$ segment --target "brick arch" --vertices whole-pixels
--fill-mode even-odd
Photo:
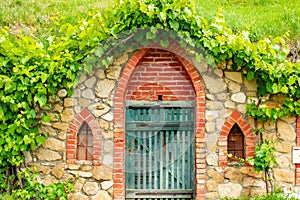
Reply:
[[[69,164],[75,164],[76,162],[77,139],[77,134],[81,127],[83,123],[84,122],[88,123],[87,124],[90,128],[92,132],[93,136],[93,156],[92,161],[93,165],[100,165],[101,163],[101,130],[99,126],[97,121],[87,108],[84,108],[75,118],[72,123],[71,123],[67,132],[66,145],[66,163]]]
[[[246,157],[253,156],[254,156],[255,142],[255,135],[252,129],[249,124],[237,110],[234,110],[231,115],[227,119],[225,123],[224,123],[219,136],[218,147],[219,145],[219,166],[226,166],[228,162],[227,153],[226,155],[227,151],[228,135],[234,124],[237,124],[240,128],[244,135],[245,141],[245,149]]]
[[[125,98],[127,86],[135,68],[136,68],[143,57],[149,50],[149,48],[144,48],[134,53],[132,57],[128,61],[119,79],[115,93],[114,104],[114,167],[113,171],[114,175],[114,199],[119,200],[125,199],[125,171],[124,173],[125,164]],[[196,114],[195,125],[195,177],[196,199],[205,199],[205,181],[206,177],[205,172],[205,147],[204,143],[205,137],[204,129],[205,125],[205,95],[204,86],[198,73],[191,62],[175,53],[173,52],[184,52],[175,42],[170,45],[168,49],[163,49],[174,53],[176,57],[187,72],[194,88],[196,95],[196,106],[195,110]]]

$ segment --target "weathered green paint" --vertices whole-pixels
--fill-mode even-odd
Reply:
[[[128,101],[126,112],[126,159],[125,163],[126,171],[125,177],[126,181],[126,199],[156,199],[160,200],[165,199],[189,199],[193,198],[194,184],[194,102],[150,102]]]

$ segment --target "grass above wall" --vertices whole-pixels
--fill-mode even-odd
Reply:
[[[25,29],[26,32],[29,29],[38,35],[40,34],[44,34],[49,28],[53,26],[52,21],[49,19],[52,17],[56,17],[61,16],[65,17],[65,21],[72,23],[72,24],[81,19],[87,17],[90,11],[94,9],[101,9],[110,4],[113,1],[99,0],[0,0],[0,26],[12,26],[12,33],[16,32],[20,29]]]
[[[252,40],[256,41],[270,35],[275,36],[282,36],[288,31],[293,42],[300,39],[300,0],[194,0],[196,6],[201,15],[208,19],[212,19],[219,9],[222,9],[228,24],[234,31],[250,30]],[[88,15],[89,11],[93,9],[100,9],[114,2],[113,0],[0,0],[0,26],[11,26],[14,33],[20,29],[31,30],[37,35],[43,35],[52,25],[49,19],[54,16],[65,16],[65,20],[72,23]]]
[[[292,40],[295,41],[300,39],[300,0],[196,0],[202,4],[197,6],[198,11],[200,12],[209,19],[211,19],[216,11],[217,8],[222,8],[227,23],[232,29],[236,31],[249,30],[251,34],[250,33],[250,37],[254,42],[267,36],[282,36],[288,31]]]

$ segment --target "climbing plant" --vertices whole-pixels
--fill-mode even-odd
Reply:
[[[127,50],[126,41],[130,40],[133,44],[138,46],[142,45],[147,46],[150,42],[156,42],[165,47],[169,45],[169,38],[179,38],[181,45],[197,58],[201,59],[202,52],[196,51],[200,49],[205,51],[207,61],[212,65],[232,63],[233,70],[241,71],[245,78],[249,80],[255,79],[258,84],[258,98],[263,99],[270,94],[281,94],[285,97],[283,103],[274,108],[269,108],[267,104],[250,104],[247,108],[247,114],[259,120],[274,120],[289,115],[300,115],[300,64],[288,62],[287,57],[289,51],[285,38],[286,36],[261,40],[255,43],[251,42],[248,32],[233,33],[227,26],[221,12],[217,14],[213,21],[208,21],[195,11],[193,2],[188,0],[177,1],[169,0],[124,0],[119,2],[113,7],[108,7],[104,10],[92,13],[86,18],[75,24],[63,23],[60,17],[50,19],[54,25],[47,34],[40,38],[36,38],[26,33],[11,35],[6,27],[0,30],[0,166],[0,191],[11,191],[7,184],[13,179],[8,178],[25,165],[23,152],[32,150],[44,142],[46,135],[41,134],[38,130],[40,121],[49,121],[49,116],[43,113],[43,108],[50,106],[49,100],[50,96],[55,96],[58,90],[65,88],[71,96],[72,89],[81,70],[90,71],[95,64],[99,65],[99,59],[103,65],[108,65],[114,59],[112,52],[121,52]],[[171,33],[160,35],[161,30]],[[135,34],[145,29],[144,34]],[[92,54],[97,56],[88,56]]]
[[[266,186],[267,193],[269,193],[269,188],[271,189],[270,193],[274,193],[274,191],[273,178],[271,173],[271,169],[277,165],[277,158],[276,156],[274,144],[268,140],[265,140],[255,147],[255,158],[251,157],[247,158],[248,163],[249,163],[254,166],[255,171],[260,172],[264,172],[264,174]]]

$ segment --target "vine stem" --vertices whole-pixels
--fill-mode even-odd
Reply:
[[[272,176],[270,170],[268,170],[268,176],[270,177],[269,181],[271,189],[271,194],[274,194],[274,188],[271,176]]]
[[[266,192],[269,193],[268,182],[268,171],[269,170],[265,169],[265,177],[266,181],[265,179],[266,188]]]
[[[16,175],[18,178],[19,183],[21,188],[23,189],[23,184],[22,180],[18,175],[19,171],[20,171],[19,167],[16,167]]]
[[[9,174],[9,169],[10,168],[6,169],[6,177],[7,189],[7,193],[10,193],[10,188],[11,188],[9,179],[10,173]]]

